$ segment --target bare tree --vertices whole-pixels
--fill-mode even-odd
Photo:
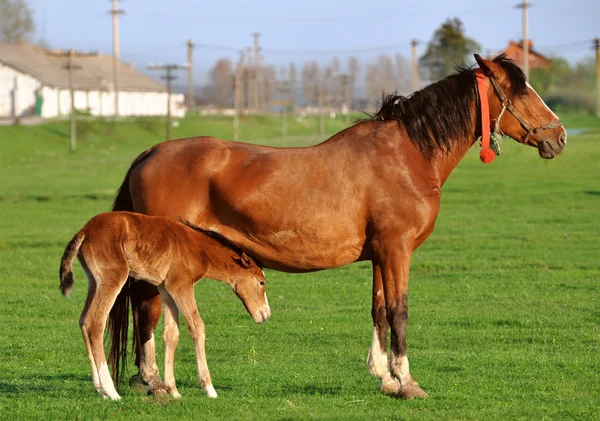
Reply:
[[[350,98],[349,100],[351,109],[356,108],[353,99],[355,95],[357,87],[357,83],[359,76],[360,69],[360,65],[357,56],[351,56],[348,63],[349,83]]]
[[[391,57],[385,54],[381,54],[374,63],[370,64],[367,69],[367,80],[368,98],[372,101],[380,98],[381,94],[394,92],[398,89],[396,84],[397,76],[394,64]]]
[[[404,94],[408,93],[411,89],[410,88],[410,81],[408,69],[408,63],[406,59],[399,53],[395,54],[396,78],[396,89],[399,93]]]
[[[297,92],[296,90],[297,82],[297,73],[296,66],[294,63],[290,63],[289,76],[289,84],[290,94],[292,102],[292,109],[294,110],[295,108]]]
[[[272,102],[276,99],[277,79],[277,74],[275,67],[271,65],[267,65],[263,67],[263,75],[265,86],[265,101],[266,113],[270,110]]]
[[[310,62],[304,63],[302,73],[302,91],[303,103],[306,105],[311,104],[316,105],[317,100],[316,95],[317,89],[319,85],[320,81],[320,76],[319,65],[315,60]]]
[[[26,38],[34,32],[35,28],[32,11],[28,6],[25,0],[0,0],[0,41],[13,43]]]
[[[222,107],[226,107],[230,106],[232,101],[233,87],[232,76],[233,78],[233,67],[231,61],[227,58],[220,58],[210,72],[210,81],[203,89],[203,94],[204,100],[217,106]]]

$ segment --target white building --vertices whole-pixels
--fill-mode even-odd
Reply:
[[[0,43],[0,118],[36,115],[36,99],[41,95],[41,111],[38,106],[37,114],[44,118],[52,118],[69,115],[71,107],[70,92],[68,88],[68,71],[64,68],[68,58],[51,55],[54,50],[47,50],[25,42],[13,44]],[[95,55],[91,56],[73,57],[73,64],[78,67],[73,72],[74,101],[76,110],[89,113],[95,116],[114,116],[113,64],[111,56]],[[167,114],[167,91],[162,85],[132,66],[121,62],[118,70],[119,92],[119,116],[154,116]],[[173,116],[182,118],[185,114],[184,94],[172,94],[171,99],[171,111]]]

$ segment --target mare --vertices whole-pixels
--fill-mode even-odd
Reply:
[[[520,68],[503,55],[489,61],[475,55],[483,81],[479,90],[475,69],[459,68],[456,73],[407,97],[388,95],[378,112],[370,118],[357,123],[315,146],[296,148],[277,148],[227,141],[211,137],[196,137],[163,142],[141,153],[132,163],[118,192],[113,209],[180,217],[225,238],[268,268],[288,272],[307,272],[342,266],[358,261],[371,260],[373,271],[372,298],[373,335],[367,363],[370,372],[381,379],[380,390],[407,399],[427,396],[410,375],[406,344],[408,317],[408,280],[412,253],[431,235],[439,211],[442,186],[480,135],[493,130],[536,149],[542,158],[550,159],[562,153],[566,144],[566,132],[562,124],[529,84]],[[161,295],[153,285],[133,284],[117,300],[110,317],[112,353],[116,355],[123,349],[128,320],[126,308],[130,299],[134,312],[134,328],[137,336],[136,361],[142,378],[154,390],[160,390],[160,376],[156,368],[153,335],[161,310]],[[389,359],[386,346],[389,329],[391,333]]]

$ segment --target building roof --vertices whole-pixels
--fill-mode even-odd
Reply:
[[[520,65],[519,61],[522,60],[523,48],[523,39],[517,42],[510,40],[506,49],[500,52],[506,54],[510,58],[516,61],[518,65]],[[530,40],[528,40],[529,52],[529,60],[532,64],[540,66],[546,66],[550,59],[537,51],[533,47],[533,42]]]
[[[0,43],[0,62],[21,72],[30,75],[39,80],[45,85],[60,88],[68,88],[68,72],[63,66],[67,63],[67,58],[54,55],[60,51],[45,49],[23,41],[14,44]],[[74,57],[73,62],[78,68],[73,71],[73,88],[80,90],[112,90],[113,70],[112,56],[98,55]],[[165,88],[161,84],[142,72],[136,70],[133,66],[119,62],[119,90],[136,91],[164,92]]]

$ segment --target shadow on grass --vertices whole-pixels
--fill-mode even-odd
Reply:
[[[587,195],[596,196],[600,196],[600,191],[588,190],[583,192]]]
[[[43,394],[47,396],[58,395],[64,395],[65,391],[71,390],[74,393],[79,392],[82,387],[89,386],[91,392],[93,388],[91,380],[91,375],[87,376],[78,374],[63,374],[59,375],[49,375],[21,376],[13,382],[8,381],[0,381],[0,396],[16,398],[29,395],[33,396]]]
[[[313,396],[333,396],[340,395],[342,390],[341,386],[325,386],[310,383],[306,384],[285,385],[282,387],[282,391],[287,394],[297,394]]]
[[[76,200],[87,200],[91,201],[108,200],[114,200],[115,194],[74,194],[72,195],[61,195],[57,196],[37,195],[17,195],[10,197],[0,197],[0,200],[5,200],[10,201],[15,203],[32,201],[41,202],[59,201]]]

